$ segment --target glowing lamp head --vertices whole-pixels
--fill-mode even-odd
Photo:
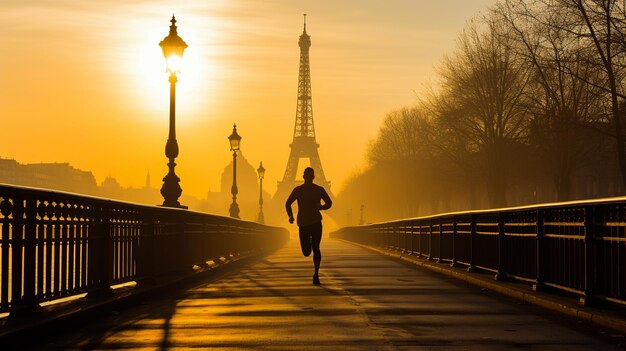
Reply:
[[[235,152],[240,150],[240,146],[241,136],[237,134],[236,124],[234,124],[232,134],[228,137],[230,144],[230,150]]]
[[[259,177],[260,180],[264,179],[264,175],[266,170],[265,169],[262,164],[262,162],[261,161],[259,168],[257,170]]]
[[[182,58],[184,51],[188,46],[177,33],[176,21],[174,16],[172,16],[170,30],[168,36],[163,39],[159,44],[162,49],[167,65],[168,71],[172,73],[180,72]]]

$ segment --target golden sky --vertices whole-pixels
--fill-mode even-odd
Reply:
[[[208,190],[218,191],[221,171],[231,158],[227,138],[235,121],[242,139],[242,152],[255,167],[261,160],[267,171],[264,186],[272,193],[284,173],[294,128],[299,56],[298,38],[302,31],[302,13],[307,13],[307,30],[312,39],[311,58],[313,113],[323,167],[336,195],[350,175],[364,165],[364,154],[386,112],[415,102],[416,94],[434,78],[434,69],[444,54],[453,50],[455,39],[470,17],[485,9],[493,0],[327,0],[305,1],[279,0],[196,0],[174,1],[140,0],[113,1],[53,0],[2,0],[0,7],[0,73],[0,117],[0,158],[13,158],[22,163],[43,162],[69,162],[77,168],[93,171],[98,182],[111,175],[125,186],[142,186],[149,170],[153,187],[161,187],[161,178],[168,172],[164,153],[168,124],[169,89],[164,61],[158,44],[168,33],[170,16],[175,12],[179,34],[188,44],[177,88],[177,137],[180,149],[177,170],[184,193],[204,197]]]

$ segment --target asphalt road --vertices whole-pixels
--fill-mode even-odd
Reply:
[[[184,291],[175,292],[124,311],[113,311],[63,335],[50,340],[40,340],[26,348],[36,350],[206,350],[320,350],[505,350],[514,349],[547,350],[613,350],[624,339],[610,331],[596,329],[569,319],[421,269],[415,268],[365,249],[344,242],[323,238],[321,286],[311,285],[312,265],[311,258],[302,258],[297,239],[292,239],[285,247],[239,271],[228,273],[219,280]]]

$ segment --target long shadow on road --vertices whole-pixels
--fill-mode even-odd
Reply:
[[[124,311],[112,311],[107,315],[60,336],[31,345],[29,349],[85,350],[138,349],[163,350],[183,348],[215,349],[312,350],[322,349],[343,350],[498,350],[526,348],[534,350],[614,350],[618,342],[586,327],[492,294],[460,282],[409,266],[362,248],[343,242],[325,239],[322,243],[323,259],[321,273],[322,286],[311,285],[312,259],[302,257],[296,240],[292,240],[281,250],[238,271],[227,272],[220,280],[204,283],[190,289],[171,293]]]

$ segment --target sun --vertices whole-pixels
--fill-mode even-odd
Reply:
[[[167,110],[169,102],[169,88],[167,66],[159,43],[169,33],[169,17],[158,21],[154,19],[139,21],[133,25],[133,40],[129,40],[129,46],[126,57],[127,67],[126,72],[130,81],[130,88],[136,103],[140,108],[153,112],[162,113]],[[215,71],[215,65],[207,51],[208,43],[203,43],[191,20],[186,23],[177,16],[178,33],[188,45],[179,64],[181,70],[177,73],[176,96],[177,110],[190,112],[199,110],[207,103],[206,96],[210,96],[211,84]],[[191,121],[184,116],[200,115],[199,113],[180,114],[180,123],[184,124]]]

